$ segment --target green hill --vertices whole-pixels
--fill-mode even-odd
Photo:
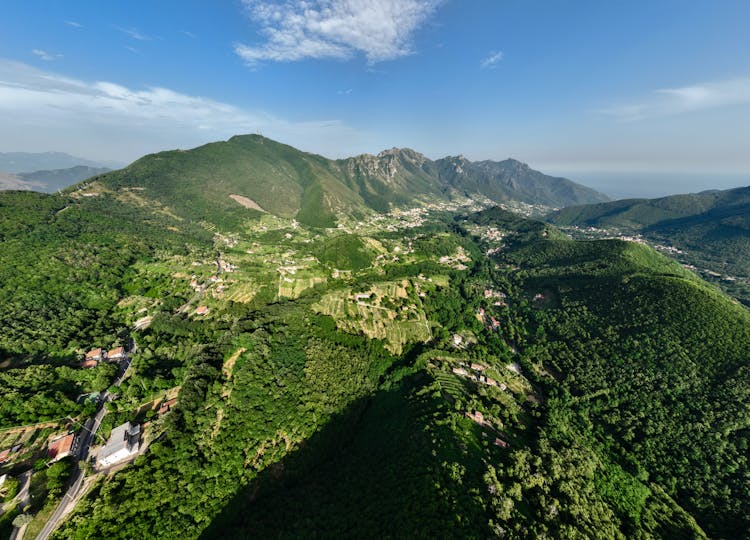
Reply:
[[[550,221],[560,225],[603,226],[617,226],[640,230],[649,228],[658,229],[663,226],[669,226],[671,220],[679,220],[682,225],[713,219],[719,220],[739,216],[745,219],[750,203],[750,187],[746,187],[720,191],[711,191],[694,194],[676,195],[654,199],[629,199],[584,206],[572,206],[550,214]]]
[[[427,201],[448,201],[457,196],[488,198],[497,202],[515,200],[537,205],[556,206],[604,200],[602,195],[564,179],[548,177],[516,162],[469,164],[463,174],[446,174],[445,160],[434,162],[411,150],[392,149],[375,156],[365,155],[334,161],[298,150],[257,135],[244,135],[185,151],[169,151],[143,157],[124,169],[98,176],[70,190],[84,192],[91,187],[118,192],[128,191],[131,199],[137,197],[158,202],[167,210],[183,218],[207,221],[225,230],[240,226],[245,220],[266,212],[317,227],[334,227],[340,217],[360,218],[373,211],[384,212],[395,206],[415,206]]]
[[[555,207],[565,207],[586,202],[590,203],[608,201],[606,196],[591,189],[564,178],[552,177],[531,169],[528,165],[513,159],[509,159],[499,162],[487,161],[471,162],[462,156],[439,159],[435,164],[440,172],[440,176],[453,188],[465,193],[479,193],[496,202],[515,200],[531,204],[538,204]]]
[[[720,283],[733,294],[750,305],[750,187],[720,191],[713,191],[687,195],[678,195],[656,199],[639,199],[616,201],[609,203],[565,208],[550,215],[549,220],[557,225],[584,227],[612,228],[627,232],[639,233],[656,243],[664,244],[681,251],[680,259],[689,264],[716,273],[716,277],[726,276]]]
[[[647,246],[618,240],[571,241],[554,226],[496,208],[465,216],[425,208],[402,214],[377,214],[363,193],[393,196],[417,181],[430,191],[429,167],[416,153],[381,158],[397,169],[361,174],[362,185],[341,173],[343,165],[253,136],[186,151],[149,155],[125,169],[93,178],[59,196],[20,191],[0,193],[0,294],[5,308],[0,319],[0,429],[49,421],[61,431],[87,421],[94,409],[77,397],[109,388],[116,370],[109,364],[81,370],[82,353],[94,347],[112,348],[132,337],[139,344],[128,373],[102,421],[102,434],[128,420],[142,425],[147,451],[121,470],[98,478],[55,534],[55,538],[148,537],[160,538],[329,537],[462,537],[749,538],[750,314],[715,287]],[[33,485],[47,482],[40,458],[24,440],[22,450],[0,466],[0,474],[39,465]],[[356,233],[320,227],[321,219],[333,219],[341,208],[361,217]],[[339,192],[328,214],[306,214],[305,198]],[[264,174],[285,179],[274,185],[299,198],[263,197]],[[34,498],[30,514],[55,503],[59,490]],[[169,412],[159,412],[159,402],[176,393],[177,401]],[[10,448],[19,436],[2,432]],[[413,161],[407,176],[401,158]]]

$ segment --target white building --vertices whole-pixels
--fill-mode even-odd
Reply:
[[[139,448],[140,430],[140,425],[132,425],[129,421],[124,424],[113,428],[109,439],[99,452],[97,460],[99,466],[106,467],[124,460],[138,453]]]

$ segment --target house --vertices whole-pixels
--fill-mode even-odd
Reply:
[[[199,306],[195,311],[194,313],[197,315],[206,315],[210,311],[208,307],[204,305],[203,306]]]
[[[485,421],[484,420],[483,414],[479,411],[475,411],[474,413],[465,412],[466,417],[470,418],[471,419],[475,422],[480,425],[484,425]]]
[[[372,293],[359,293],[355,295],[355,300],[358,301],[367,300],[371,298]]]
[[[113,360],[119,360],[125,357],[124,347],[120,346],[115,348],[108,351],[107,354],[107,359],[112,361]]]
[[[11,452],[10,448],[4,450],[0,450],[0,463],[2,463],[8,460],[8,456],[9,456]]]
[[[85,360],[93,360],[98,361],[102,359],[103,357],[103,352],[101,348],[95,348],[91,350],[85,355]]]
[[[462,376],[466,376],[468,375],[467,371],[463,368],[457,367],[459,368],[454,367],[453,369],[452,367],[452,372],[457,375]]]
[[[91,359],[85,359],[81,364],[81,368],[87,369],[96,367],[98,364],[97,360]]]
[[[493,379],[489,377],[487,377],[485,381],[486,384],[492,386],[497,386],[497,382]]]
[[[168,400],[167,400],[162,403],[157,411],[159,415],[162,415],[169,411],[177,402],[177,398],[173,398]]]
[[[505,441],[499,438],[495,438],[494,442],[492,443],[495,445],[502,448],[506,448],[508,447],[508,443]]]
[[[471,367],[472,370],[477,371],[484,371],[486,368],[487,367],[483,365],[478,363],[472,363],[470,367]]]
[[[452,338],[453,340],[453,345],[457,347],[461,345],[463,341],[463,337],[462,336],[458,334],[454,334]]]
[[[100,450],[98,454],[97,460],[99,467],[106,467],[125,460],[138,453],[140,438],[140,425],[134,425],[129,422],[125,423],[112,429],[111,435],[107,442]]]
[[[57,461],[71,454],[71,448],[76,434],[70,433],[52,440],[48,447],[47,452],[52,461]]]

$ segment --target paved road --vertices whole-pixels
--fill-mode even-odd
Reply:
[[[30,495],[29,491],[31,478],[33,471],[29,470],[18,476],[20,484],[19,491],[15,499],[18,499],[19,509],[22,511],[28,507],[30,503]],[[21,538],[26,527],[25,525],[20,528],[14,527],[9,540],[14,540],[17,538]],[[4,505],[3,511],[10,507],[11,503]],[[4,512],[0,512],[1,515]]]
[[[19,508],[22,510],[26,509],[30,504],[30,495],[29,491],[31,478],[33,471],[29,470],[19,475],[20,487],[19,492],[17,496],[19,501]]]
[[[94,417],[87,420],[80,433],[75,453],[74,471],[69,481],[69,486],[64,496],[38,536],[36,540],[47,540],[65,515],[72,510],[73,504],[83,483],[85,474],[78,463],[85,462],[88,458],[91,447],[95,444],[97,431],[105,414],[105,404],[114,397],[108,392],[104,392],[99,407]],[[131,361],[127,359],[113,384],[118,387],[124,378]],[[135,344],[133,344],[133,352],[135,349]]]

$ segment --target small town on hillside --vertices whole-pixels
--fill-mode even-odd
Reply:
[[[147,450],[149,442],[157,436],[151,428],[152,422],[168,413],[177,403],[177,391],[169,392],[147,404],[151,420],[139,423],[128,421],[112,427],[105,439],[100,428],[103,417],[108,413],[105,404],[118,396],[108,392],[79,395],[79,403],[94,405],[96,412],[92,417],[68,417],[36,424],[0,430],[0,500],[6,500],[0,507],[0,516],[8,512],[24,512],[37,498],[46,496],[35,488],[35,477],[45,471],[67,471],[70,475],[67,493],[72,501],[79,499],[100,475],[111,475]],[[118,386],[127,375],[135,345],[134,341],[129,351],[124,344],[109,349],[95,347],[79,355],[78,368],[93,369],[103,363],[116,364],[118,369],[117,376],[110,388]],[[40,511],[43,518],[50,518],[38,538],[46,538],[60,519],[72,509],[63,500],[52,517]],[[22,529],[17,527],[17,539]],[[84,464],[84,469],[79,468],[79,462]]]

